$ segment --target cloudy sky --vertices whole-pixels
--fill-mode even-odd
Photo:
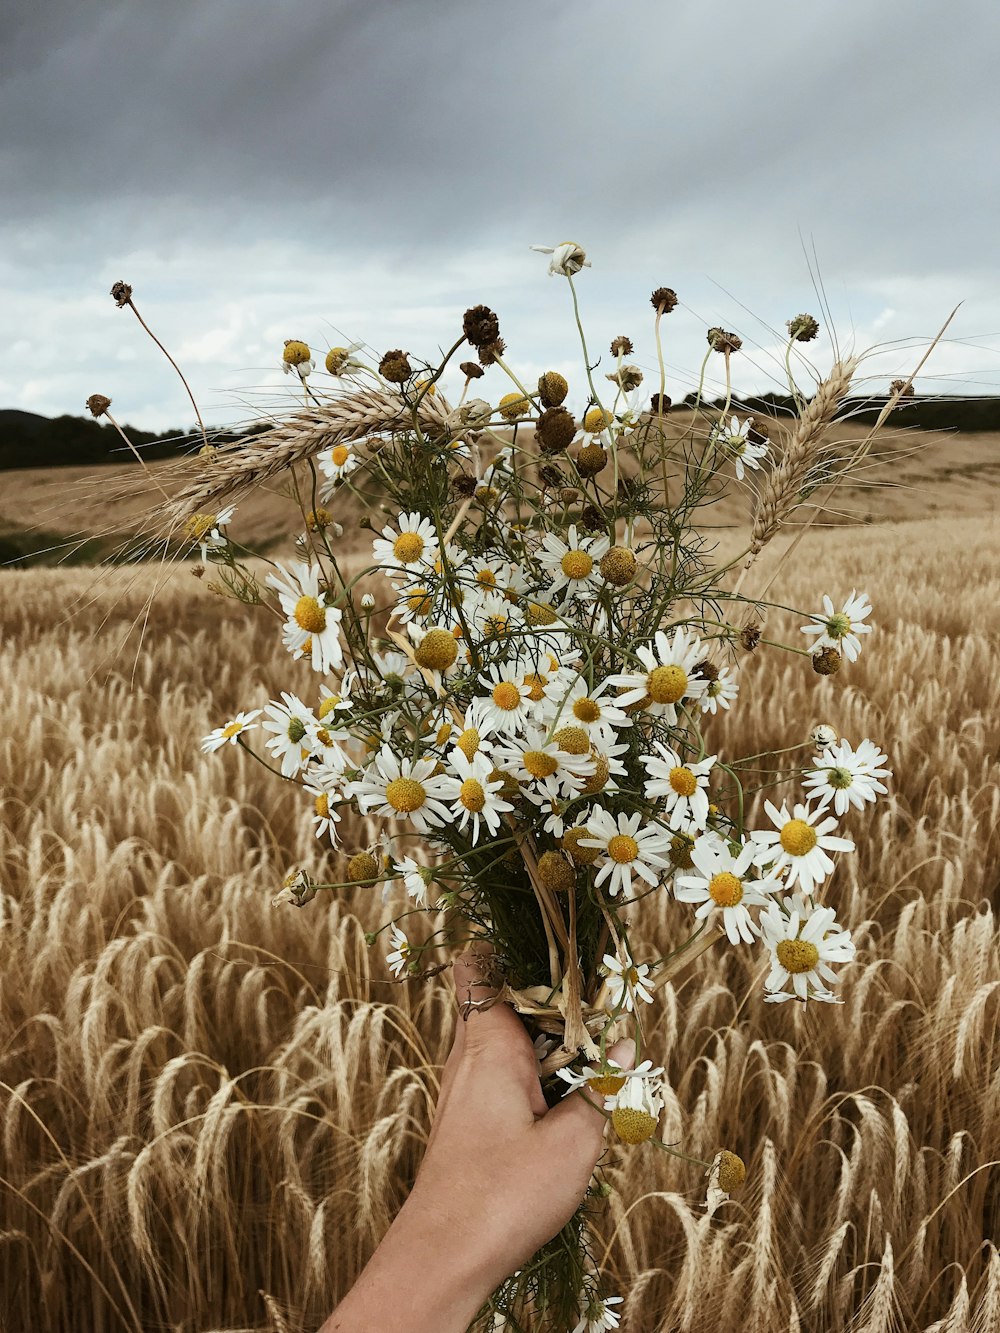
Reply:
[[[819,2],[648,0],[634,2],[411,0],[36,0],[0,18],[0,407],[76,414],[93,391],[110,395],[120,419],[158,430],[192,421],[181,386],[128,310],[118,311],[108,293],[117,278],[134,285],[136,305],[187,372],[208,421],[245,420],[292,391],[277,367],[284,338],[301,338],[317,349],[362,340],[377,354],[396,345],[428,360],[457,337],[464,307],[482,301],[498,310],[511,364],[528,378],[551,366],[583,380],[569,288],[528,245],[576,239],[594,264],[576,280],[584,323],[595,357],[617,333],[633,337],[640,365],[655,366],[649,291],[672,285],[682,302],[664,325],[671,393],[680,397],[696,378],[711,323],[741,332],[746,349],[733,363],[738,388],[767,388],[781,378],[779,329],[796,312],[813,311],[844,347],[885,349],[863,367],[870,389],[911,368],[955,304],[964,303],[920,384],[928,392],[1000,392],[1000,266],[997,255],[1000,14],[992,0]],[[808,349],[820,371],[832,353],[826,339]],[[495,369],[482,390],[505,391]]]

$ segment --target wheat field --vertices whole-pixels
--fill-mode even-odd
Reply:
[[[256,707],[283,688],[315,693],[312,674],[286,657],[266,615],[217,599],[182,566],[165,583],[146,618],[143,646],[122,642],[158,571],[0,571],[0,1328],[105,1332],[315,1329],[356,1276],[405,1195],[419,1162],[454,1017],[445,980],[396,983],[364,935],[388,913],[377,890],[344,891],[299,910],[269,904],[289,864],[321,865],[302,795],[235,750],[203,757],[199,739],[239,708]],[[815,721],[828,721],[855,743],[869,735],[887,751],[896,777],[870,819],[844,821],[860,852],[840,864],[827,892],[858,945],[858,961],[843,971],[844,1006],[766,1006],[749,949],[710,953],[656,998],[646,1042],[668,1073],[663,1138],[704,1159],[725,1144],[748,1162],[748,1185],[709,1222],[698,1169],[649,1149],[608,1146],[613,1193],[594,1218],[595,1256],[625,1303],[626,1333],[992,1331],[1000,1328],[1000,869],[1000,671],[1000,521],[967,516],[810,533],[774,587],[775,600],[804,608],[856,586],[870,592],[876,627],[859,662],[829,680],[764,647],[744,660],[742,693],[732,715],[711,725],[714,744],[750,753],[801,742]],[[667,901],[639,916],[643,938],[661,953],[687,920],[683,907]],[[772,613],[768,634],[791,638],[792,622]]]

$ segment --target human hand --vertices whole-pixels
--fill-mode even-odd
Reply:
[[[541,1088],[534,1048],[520,1019],[506,1003],[476,1008],[497,991],[484,982],[480,958],[489,951],[485,945],[466,954],[454,967],[456,994],[468,1017],[457,1021],[453,1045],[443,1073],[440,1095],[426,1152],[411,1193],[367,1269],[320,1333],[379,1329],[383,1333],[462,1332],[493,1289],[565,1225],[582,1200],[602,1148],[605,1117],[579,1093],[548,1109]],[[632,1066],[633,1044],[621,1041],[608,1052],[624,1069]],[[392,1314],[403,1292],[406,1308]]]

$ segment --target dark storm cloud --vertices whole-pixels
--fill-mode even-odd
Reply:
[[[773,324],[809,281],[798,232],[816,243],[822,271],[860,327],[900,309],[926,333],[946,302],[971,297],[982,305],[973,327],[980,333],[1000,322],[993,239],[1000,195],[993,142],[1000,100],[992,70],[1000,25],[993,5],[967,0],[942,8],[845,0],[837,4],[575,3],[517,0],[501,5],[360,0],[176,0],[155,4],[83,0],[69,7],[43,0],[5,21],[0,99],[0,296],[32,320],[53,319],[27,298],[32,288],[84,327],[105,277],[158,278],[192,311],[198,302],[242,301],[241,314],[214,320],[217,342],[251,365],[257,344],[234,329],[255,327],[262,357],[275,311],[316,290],[382,329],[391,306],[435,309],[459,305],[473,284],[478,299],[504,298],[513,318],[526,317],[527,244],[579,237],[599,261],[588,279],[595,309],[617,296],[644,300],[653,281],[678,285],[698,313],[713,318],[719,283]],[[379,309],[366,311],[357,277],[363,272]]]

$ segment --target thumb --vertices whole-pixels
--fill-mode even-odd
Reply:
[[[502,979],[495,965],[493,950],[488,941],[476,939],[453,965],[453,976],[459,1013],[459,1021],[463,1026],[463,1041],[474,1048],[497,1032],[507,1030],[513,1015],[508,1006],[497,1001],[502,988]]]
[[[540,1126],[543,1133],[551,1136],[552,1150],[589,1161],[591,1171],[601,1152],[606,1121],[603,1111],[603,1097],[587,1088],[582,1092],[567,1096],[547,1113]],[[635,1046],[632,1040],[621,1040],[609,1048],[607,1053],[622,1069],[630,1069],[634,1066]]]

